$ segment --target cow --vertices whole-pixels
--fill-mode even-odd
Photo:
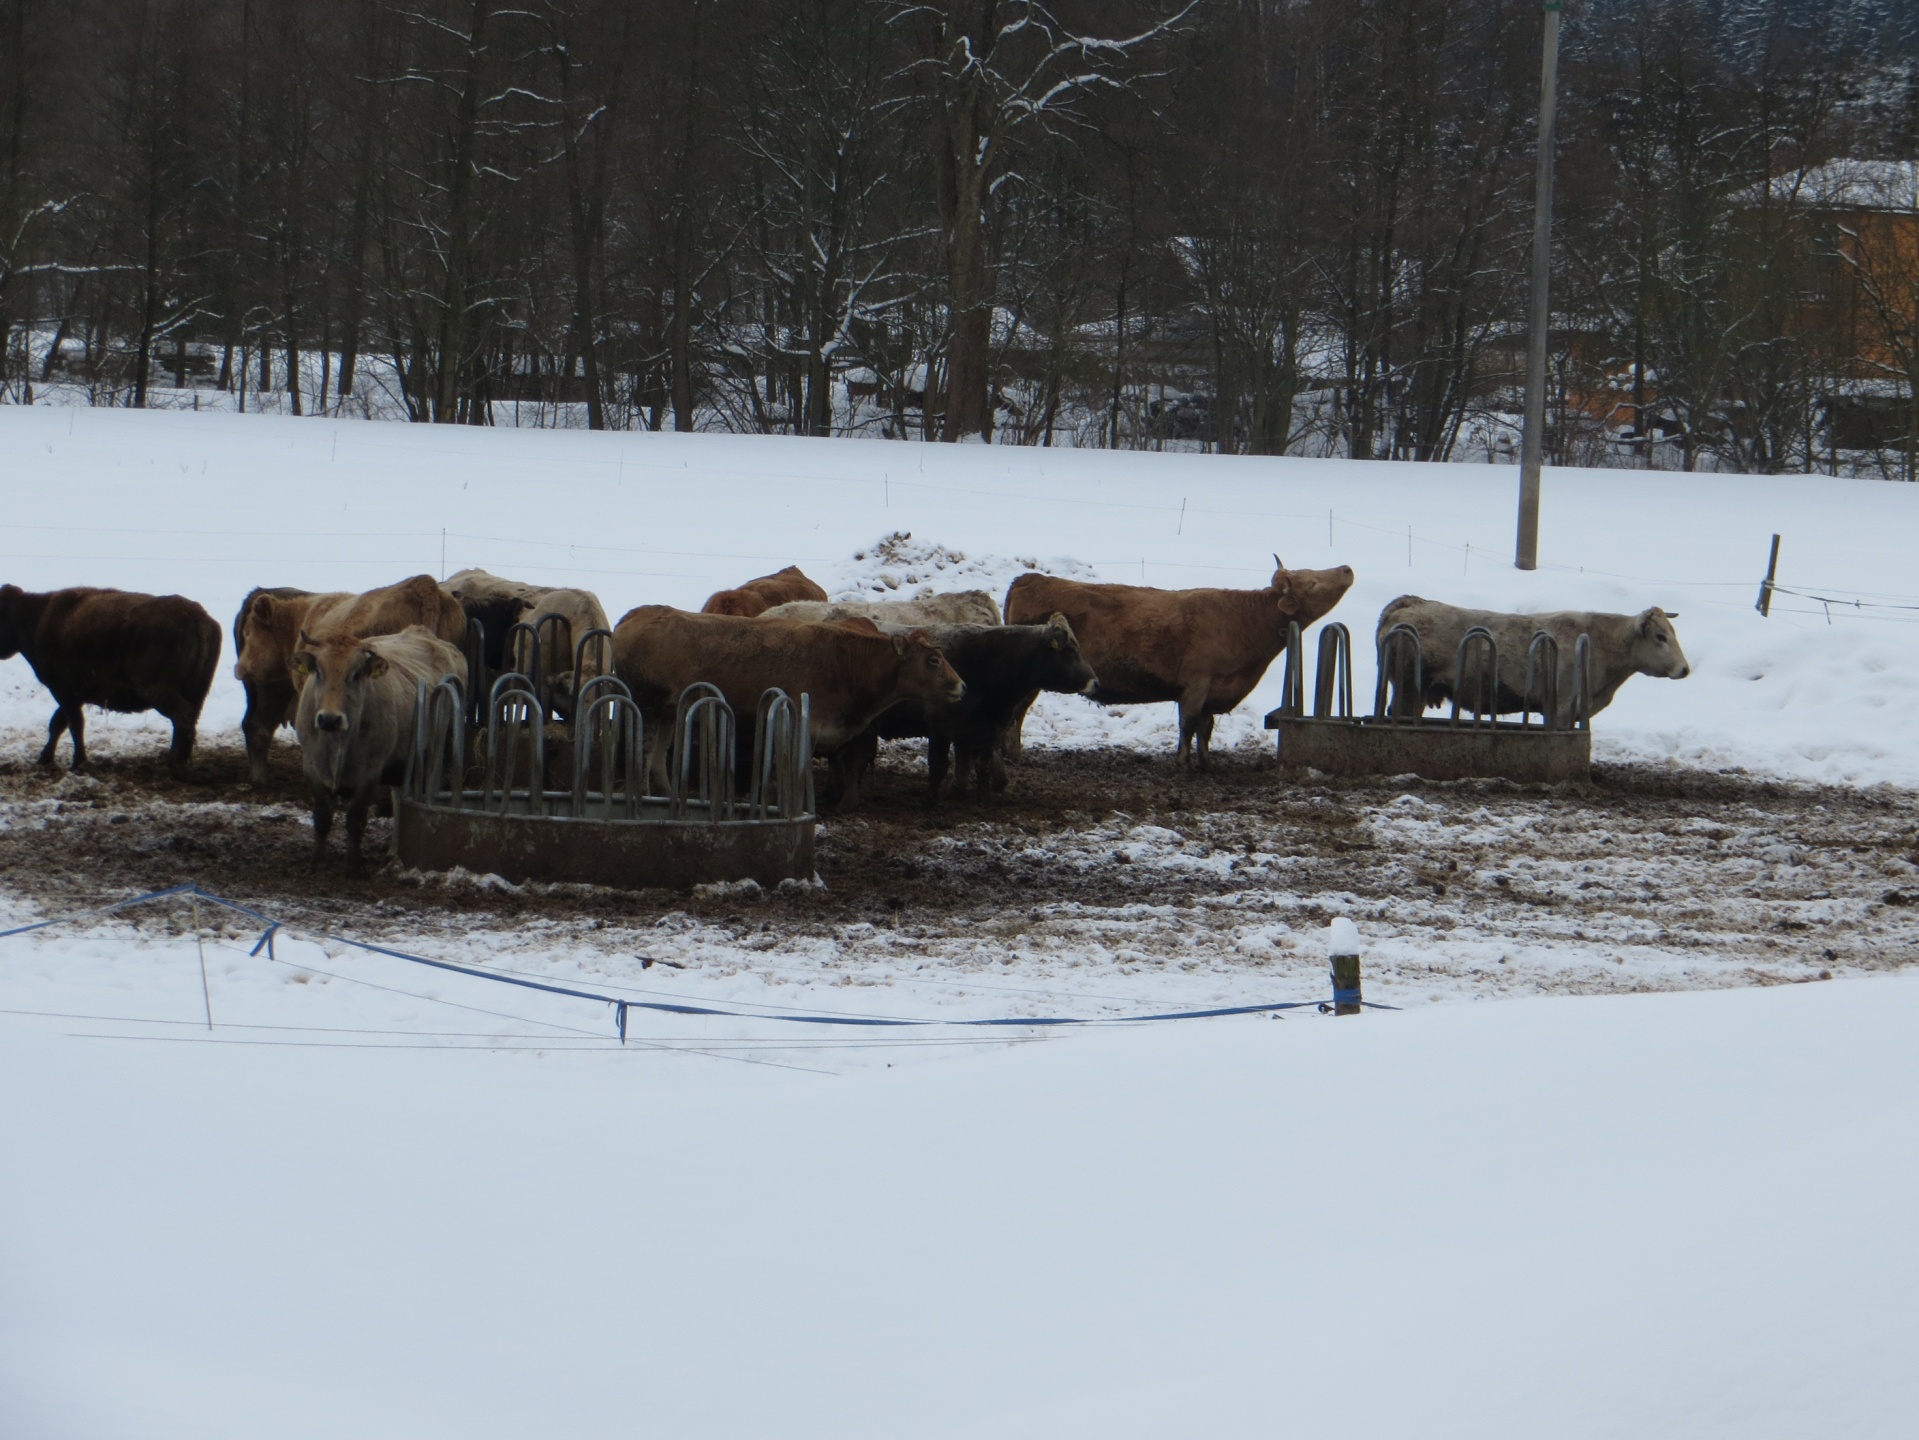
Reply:
[[[1408,594],[1391,601],[1381,612],[1375,638],[1404,623],[1420,636],[1422,692],[1415,697],[1409,675],[1389,674],[1393,692],[1389,714],[1415,716],[1458,696],[1463,704],[1483,699],[1483,650],[1470,651],[1463,690],[1457,673],[1459,644],[1469,628],[1484,627],[1492,634],[1497,655],[1498,691],[1494,703],[1499,714],[1538,709],[1545,699],[1543,683],[1536,681],[1529,708],[1526,689],[1530,645],[1541,630],[1553,635],[1558,650],[1557,703],[1554,724],[1567,727],[1576,719],[1576,648],[1579,635],[1588,635],[1592,692],[1585,710],[1588,717],[1607,707],[1625,681],[1635,674],[1683,680],[1691,671],[1671,622],[1677,615],[1654,606],[1635,615],[1586,612],[1506,613],[1462,608]],[[1389,655],[1395,671],[1404,671],[1404,659]]]
[[[794,601],[826,602],[828,598],[824,590],[795,567],[790,565],[778,572],[749,581],[736,588],[716,592],[707,599],[700,613],[752,618],[775,606]]]
[[[369,808],[378,785],[401,781],[414,735],[418,685],[424,680],[430,688],[448,676],[465,682],[466,662],[460,648],[423,626],[411,625],[394,634],[365,637],[335,632],[322,639],[302,633],[290,664],[302,683],[296,719],[304,772],[311,791],[315,865],[322,861],[335,810],[343,803],[346,811],[346,854],[348,869],[357,874],[364,869],[362,842]]]
[[[1354,573],[1349,565],[1323,570],[1287,570],[1275,555],[1276,570],[1268,587],[1258,590],[1200,589],[1172,591],[1133,586],[1085,583],[1029,572],[1011,582],[1004,609],[1008,624],[1032,623],[1058,611],[1068,620],[1099,680],[1091,698],[1106,706],[1177,701],[1181,721],[1175,761],[1208,768],[1214,716],[1231,710],[1252,691],[1286,643],[1289,624],[1308,625],[1331,611],[1351,586]],[[1009,747],[1015,747],[1024,705],[1009,730]]]
[[[835,602],[795,601],[770,608],[759,617],[827,621],[858,617],[869,618],[882,625],[926,626],[945,625],[973,625],[996,626],[1002,624],[1001,608],[990,593],[980,590],[927,595],[907,600],[859,600]]]
[[[416,575],[400,582],[357,595],[350,592],[313,593],[259,588],[250,594],[235,621],[236,647],[235,675],[247,689],[248,709],[242,726],[252,783],[263,786],[268,780],[268,757],[274,731],[293,722],[300,687],[289,665],[303,631],[317,638],[339,635],[369,636],[394,633],[417,623],[456,646],[464,642],[466,619],[458,601],[427,575]]]
[[[484,663],[490,675],[507,668],[506,633],[515,622],[532,626],[544,643],[557,645],[565,654],[543,655],[541,667],[562,710],[578,685],[601,674],[604,668],[598,646],[586,656],[586,674],[574,676],[580,641],[592,630],[612,628],[598,597],[588,591],[563,587],[548,587],[496,577],[481,569],[466,569],[447,579],[444,587],[458,599],[468,617],[481,622]],[[556,626],[546,623],[555,615],[566,623]]]
[[[654,793],[664,793],[667,743],[680,693],[701,680],[717,686],[736,716],[736,737],[742,750],[752,743],[753,718],[762,693],[777,686],[794,699],[810,696],[810,733],[816,754],[829,755],[863,732],[883,712],[903,699],[952,704],[965,694],[965,685],[923,629],[885,636],[868,620],[840,622],[762,621],[722,615],[694,615],[664,606],[647,606],[628,611],[614,631],[615,670],[631,689],[643,715]]]
[[[1004,789],[1005,777],[994,752],[1001,733],[1034,692],[1087,693],[1095,684],[1094,670],[1085,662],[1069,622],[1057,613],[1044,624],[1014,626],[974,624],[938,625],[925,629],[967,687],[962,700],[945,706],[921,701],[901,702],[885,712],[861,735],[832,757],[832,777],[827,793],[832,800],[856,803],[862,777],[875,758],[879,739],[927,738],[928,807],[937,805],[951,756],[957,759],[956,787],[965,783],[969,770],[976,773],[977,791],[983,799],[991,788]]]
[[[61,733],[71,734],[73,770],[85,766],[84,705],[125,713],[154,710],[173,723],[168,768],[177,778],[183,774],[194,747],[198,719],[220,658],[221,628],[201,606],[178,595],[157,596],[88,586],[34,594],[10,584],[0,587],[0,660],[22,654],[57,702],[39,764],[52,766]]]

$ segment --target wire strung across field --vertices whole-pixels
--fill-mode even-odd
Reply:
[[[439,960],[279,921],[259,911],[188,883],[82,911],[0,931],[0,939],[26,934],[77,919],[93,917],[137,905],[170,899],[202,900],[266,926],[248,958],[265,954],[270,962],[294,965],[304,971],[369,986],[430,1003],[438,1003],[590,1037],[593,1033],[553,1022],[489,1011],[280,959],[274,949],[277,934],[309,938],[324,950],[327,941],[368,953],[557,996],[591,1001],[613,1007],[619,1043],[628,1043],[628,1012],[635,1009],[662,1013],[825,1026],[895,1027],[1046,1028],[1115,1025],[1279,1013],[1296,1009],[1323,1008],[1322,1001],[1306,1000],[1103,1017],[1033,1016],[954,1018],[895,1017],[853,1013],[752,1011],[682,1001],[642,1000],[561,985],[515,973]],[[774,1066],[781,1062],[731,1055],[716,1057]]]

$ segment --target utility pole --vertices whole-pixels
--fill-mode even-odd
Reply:
[[[1550,306],[1549,285],[1550,279],[1556,86],[1561,15],[1565,0],[1542,0],[1544,26],[1538,131],[1535,213],[1532,248],[1531,309],[1527,366],[1515,567],[1529,571],[1537,568],[1540,486],[1545,424],[1545,390]]]

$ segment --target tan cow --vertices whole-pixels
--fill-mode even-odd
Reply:
[[[576,686],[603,673],[600,647],[595,646],[586,659],[586,674],[573,675],[580,641],[593,629],[612,629],[600,599],[590,591],[564,587],[549,587],[505,579],[479,569],[465,569],[448,578],[444,587],[459,600],[469,618],[481,621],[485,662],[491,674],[506,668],[505,637],[513,623],[526,623],[542,636],[542,643],[551,643],[557,629],[565,654],[542,655],[542,668],[562,709]],[[557,627],[544,623],[555,615],[566,623]]]
[[[273,734],[283,724],[293,724],[299,688],[289,663],[303,631],[317,639],[335,635],[371,636],[395,633],[411,625],[420,625],[457,647],[465,641],[466,618],[459,601],[425,574],[357,595],[347,592],[316,593],[261,589],[251,593],[234,623],[237,657],[234,672],[246,689],[249,705],[242,725],[252,783],[264,784],[268,777],[267,762]]]
[[[1172,591],[1125,585],[1091,584],[1028,572],[1014,579],[1008,593],[1004,611],[1009,624],[1041,623],[1055,612],[1065,615],[1099,681],[1092,698],[1107,706],[1177,701],[1181,714],[1176,762],[1208,766],[1214,717],[1231,710],[1251,692],[1285,645],[1290,622],[1306,626],[1328,613],[1353,584],[1353,569],[1287,570],[1275,555],[1276,570],[1268,587],[1258,590],[1198,589]],[[1010,728],[1016,737],[1025,706]]]
[[[749,581],[736,588],[717,592],[707,599],[701,613],[751,618],[770,608],[793,601],[827,601],[826,592],[794,566],[789,566],[778,572]]]
[[[316,864],[321,860],[336,807],[345,803],[347,864],[355,873],[363,868],[362,841],[369,807],[377,786],[402,779],[413,736],[419,681],[431,687],[447,676],[465,681],[466,662],[460,648],[416,624],[395,634],[367,637],[335,633],[323,639],[302,634],[290,665],[302,683],[296,721],[304,770],[311,792]]]
[[[794,601],[765,610],[759,619],[780,618],[826,622],[857,617],[870,619],[881,625],[921,626],[954,624],[975,625],[1001,625],[1001,607],[986,590],[969,590],[894,601],[866,600],[832,602]]]
[[[1485,627],[1495,640],[1499,692],[1493,702],[1499,713],[1515,713],[1545,700],[1545,686],[1536,681],[1534,695],[1524,696],[1532,638],[1542,630],[1554,636],[1558,658],[1556,723],[1563,727],[1574,723],[1577,698],[1576,653],[1579,636],[1588,636],[1592,690],[1586,709],[1587,718],[1608,706],[1621,686],[1634,674],[1683,680],[1691,671],[1671,621],[1678,616],[1655,606],[1635,615],[1586,612],[1507,613],[1463,608],[1406,594],[1384,606],[1376,629],[1376,640],[1398,625],[1409,625],[1420,638],[1422,694],[1415,698],[1409,674],[1389,675],[1394,690],[1389,714],[1417,715],[1458,695],[1463,706],[1484,699],[1483,650],[1470,650],[1464,689],[1457,676],[1459,643],[1470,628]],[[1394,669],[1406,669],[1404,657],[1393,655]]]
[[[678,699],[688,685],[704,680],[718,687],[736,716],[738,741],[743,748],[752,742],[753,719],[761,695],[769,688],[782,688],[790,697],[810,696],[811,737],[816,754],[829,755],[860,734],[884,711],[904,699],[946,705],[965,694],[964,683],[923,631],[888,636],[863,619],[832,623],[750,620],[732,616],[692,614],[663,606],[646,606],[627,612],[614,632],[615,671],[631,687],[644,718],[651,777],[657,794],[666,783],[666,747]]]

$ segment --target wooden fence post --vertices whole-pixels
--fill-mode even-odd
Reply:
[[[1781,535],[1774,533],[1771,538],[1771,547],[1767,572],[1760,588],[1756,608],[1763,617],[1769,618],[1769,611],[1775,582]]]
[[[1350,919],[1342,916],[1334,918],[1328,927],[1328,947],[1333,993],[1333,1015],[1353,1015],[1361,1013],[1363,1003],[1359,935],[1356,927]]]

